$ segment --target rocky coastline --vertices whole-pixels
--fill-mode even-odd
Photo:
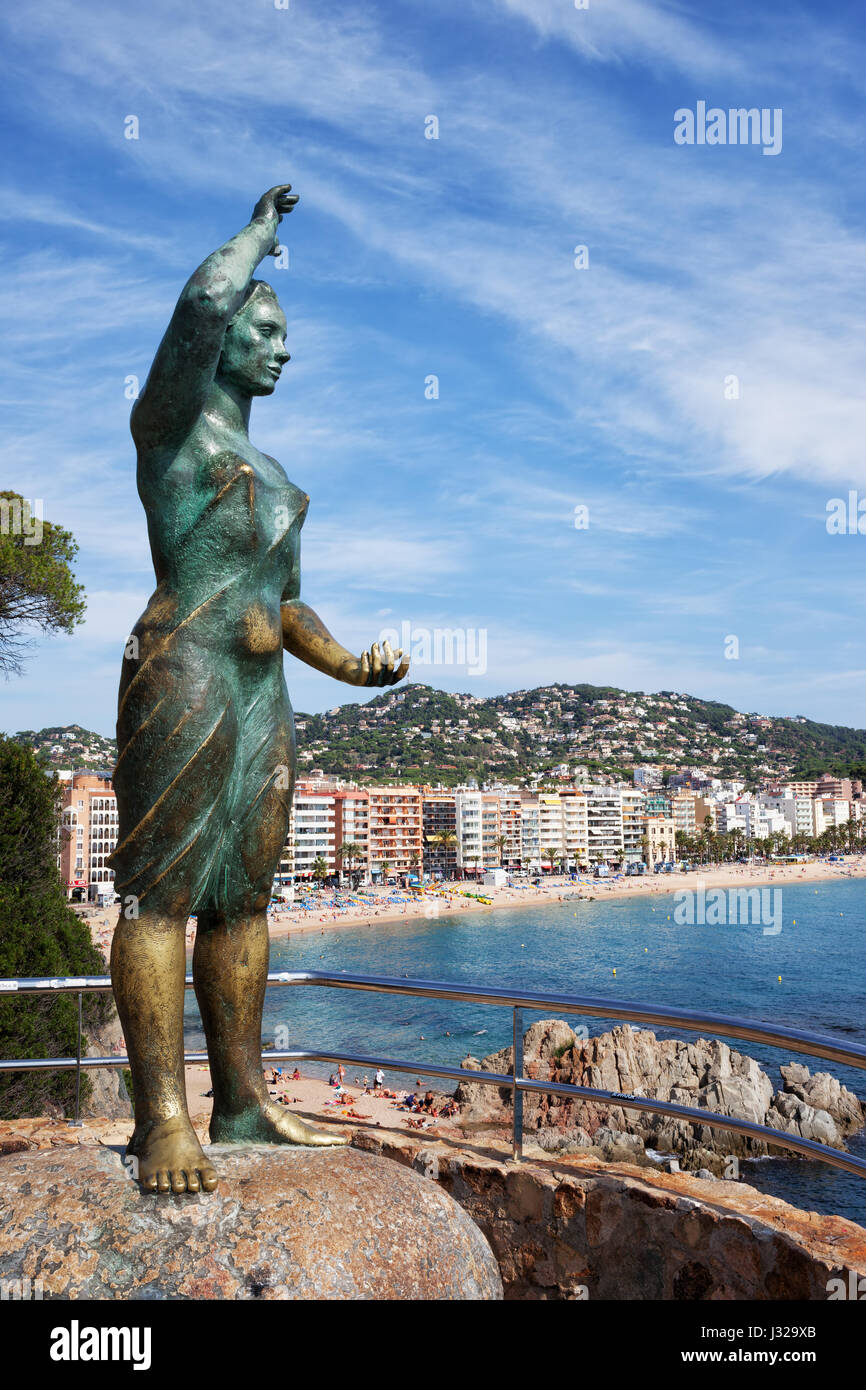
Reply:
[[[777,1088],[759,1062],[716,1039],[658,1039],[653,1032],[626,1025],[583,1040],[561,1019],[533,1023],[524,1036],[524,1071],[528,1077],[669,1101],[751,1121],[842,1150],[848,1137],[866,1125],[866,1111],[860,1100],[828,1072],[811,1073],[808,1067],[795,1062],[780,1066],[781,1085]],[[744,1135],[629,1109],[604,1101],[589,1101],[550,1093],[524,1094],[524,1138],[553,1154],[589,1152],[605,1158],[648,1164],[666,1155],[670,1164],[706,1177],[732,1177],[732,1159],[748,1159],[787,1152]],[[467,1077],[456,1089],[463,1131],[511,1124],[511,1089],[480,1084]],[[466,1057],[461,1064],[465,1070],[512,1074],[514,1049],[510,1046],[483,1058]]]

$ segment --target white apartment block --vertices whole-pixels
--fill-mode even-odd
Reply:
[[[539,794],[537,799],[538,807],[538,821],[539,855],[544,866],[550,866],[550,859],[545,851],[550,850],[559,856],[560,863],[565,859],[566,851],[562,802],[558,794]]]
[[[500,808],[500,817],[501,833],[506,840],[501,859],[502,864],[507,865],[517,864],[522,859],[521,828],[521,794],[516,791],[504,791],[498,793]]]
[[[312,879],[315,861],[321,857],[327,866],[327,876],[334,875],[338,866],[336,855],[336,813],[334,796],[317,793],[295,793],[290,820],[288,848],[289,873],[298,878]]]
[[[482,793],[478,791],[457,791],[455,795],[455,802],[457,846],[457,866],[462,869],[472,871],[483,868],[482,819]]]
[[[587,864],[589,855],[588,836],[588,821],[587,798],[581,793],[574,795],[563,795],[561,799],[563,819],[563,839],[566,858],[565,863],[571,869]]]
[[[813,812],[814,835],[820,835],[825,829],[846,824],[851,819],[849,801],[836,798],[815,798],[812,802]]]
[[[610,861],[620,861],[623,856],[622,801],[620,789],[600,786],[593,786],[586,789],[587,803],[587,830],[589,858],[591,862]]]
[[[525,796],[521,801],[521,848],[520,859],[522,868],[540,870],[541,866],[540,852],[541,846],[539,828],[540,824],[539,805],[537,799]]]
[[[798,834],[812,836],[814,832],[813,800],[811,796],[795,794],[786,794],[783,790],[781,794],[764,794],[759,798],[762,805],[784,817],[788,835],[792,837]]]
[[[505,846],[499,844],[503,834],[502,828],[501,811],[498,795],[483,792],[481,802],[482,867],[486,868],[499,867],[502,862],[502,856]]]
[[[643,843],[647,823],[645,795],[640,788],[623,788],[620,792],[622,831],[623,863],[640,862],[643,858]]]

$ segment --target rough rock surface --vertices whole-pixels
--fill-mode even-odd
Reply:
[[[548,1020],[532,1024],[524,1038],[524,1064],[526,1076],[658,1098],[749,1120],[839,1148],[844,1147],[844,1136],[863,1126],[866,1116],[858,1099],[826,1072],[811,1076],[807,1067],[793,1064],[781,1068],[785,1090],[774,1095],[771,1080],[755,1060],[716,1040],[658,1039],[654,1033],[625,1025],[581,1042],[563,1021]],[[645,1147],[680,1155],[686,1166],[722,1172],[726,1155],[753,1156],[767,1153],[767,1145],[735,1133],[625,1109],[608,1103],[574,1100],[561,1095],[524,1095],[524,1127],[550,1152],[571,1152],[586,1146],[618,1156],[634,1135]],[[461,1123],[468,1129],[510,1121],[511,1090],[480,1085],[468,1079],[458,1086],[457,1098],[463,1105]],[[510,1074],[513,1067],[513,1050],[510,1046],[481,1060],[466,1058],[463,1068]]]
[[[400,1162],[438,1184],[468,1212],[486,1237],[499,1263],[506,1299],[781,1299],[827,1299],[832,1279],[841,1279],[845,1288],[866,1277],[866,1230],[845,1218],[802,1211],[738,1181],[703,1182],[683,1172],[604,1161],[592,1151],[551,1159],[529,1143],[524,1163],[510,1162],[510,1143],[485,1134],[483,1146],[467,1141],[458,1149],[451,1138],[422,1137],[360,1123],[349,1125],[357,1148]],[[86,1121],[80,1130],[43,1119],[0,1123],[0,1149],[13,1154],[15,1144],[52,1153],[64,1164],[67,1150],[117,1144],[127,1125],[106,1120]],[[22,1277],[36,1265],[31,1258]],[[0,1231],[6,1218],[0,1205]]]
[[[436,1179],[472,1216],[487,1237],[500,1265],[507,1300],[826,1300],[834,1278],[848,1288],[866,1273],[866,1230],[847,1219],[802,1211],[737,1181],[700,1181],[694,1176],[606,1162],[586,1154],[554,1160],[534,1156],[517,1165],[489,1152],[455,1151],[452,1143],[375,1131],[356,1134],[354,1143],[397,1158]]]
[[[74,1148],[13,1153],[0,1158],[0,1278],[41,1280],[45,1299],[202,1299],[479,1300],[503,1297],[498,1265],[483,1235],[464,1210],[437,1185],[393,1160],[349,1148],[330,1151],[295,1147],[214,1145],[208,1151],[217,1159],[222,1181],[214,1193],[180,1197],[144,1195],[122,1166],[119,1151],[84,1144]]]

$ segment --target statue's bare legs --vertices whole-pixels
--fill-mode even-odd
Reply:
[[[183,1059],[183,1024],[186,917],[180,920],[144,913],[138,920],[119,920],[112,943],[111,970],[114,992],[130,1060],[134,1091],[135,1129],[126,1152],[138,1158],[138,1179],[146,1191],[183,1193],[214,1190],[218,1180],[214,1167],[205,1156],[188,1116]]]
[[[111,956],[112,981],[132,1071],[135,1106],[135,1128],[127,1150],[139,1160],[138,1177],[144,1190],[163,1193],[211,1191],[217,1186],[217,1172],[202,1150],[188,1115],[183,1062],[183,1022],[186,922],[145,913],[137,920],[120,920],[114,935]],[[270,1099],[263,1079],[261,1060],[261,1022],[268,963],[268,929],[264,913],[227,921],[216,914],[200,915],[194,954],[195,985],[208,1044],[214,1099],[210,1131],[212,1142],[254,1142],[328,1146],[348,1144],[348,1138],[314,1129]]]
[[[262,1073],[261,1050],[261,1025],[268,966],[269,940],[266,916],[263,911],[227,921],[220,913],[199,914],[193,964],[195,987],[207,1040],[214,1096],[210,1133],[212,1142],[252,1142],[326,1146],[348,1144],[348,1138],[311,1128],[269,1097]]]

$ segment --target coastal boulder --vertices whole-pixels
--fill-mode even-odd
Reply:
[[[843,1148],[844,1144],[834,1121],[827,1111],[814,1108],[793,1094],[777,1093],[773,1105],[769,1110],[765,1122],[770,1126],[791,1134],[836,1148]]]
[[[849,1134],[861,1129],[866,1121],[866,1111],[856,1096],[829,1073],[822,1072],[811,1075],[807,1066],[793,1063],[779,1067],[783,1082],[783,1091],[800,1099],[816,1110],[827,1112],[841,1134]]]
[[[211,1193],[158,1196],[142,1192],[116,1150],[83,1143],[72,1148],[10,1154],[0,1159],[0,1280],[38,1280],[46,1300],[321,1300],[430,1301],[501,1300],[500,1269],[485,1237],[466,1211],[437,1184],[400,1162],[353,1148],[322,1149],[291,1146],[209,1146],[221,1180]]]
[[[532,1078],[663,1100],[764,1125],[835,1147],[844,1147],[843,1136],[862,1127],[866,1117],[858,1099],[827,1072],[811,1076],[807,1068],[794,1063],[781,1068],[785,1091],[774,1093],[772,1082],[756,1060],[715,1039],[658,1039],[653,1032],[625,1025],[581,1041],[567,1025],[554,1019],[532,1024],[524,1037],[524,1071]],[[612,1101],[575,1098],[552,1093],[524,1094],[524,1131],[550,1153],[591,1146],[605,1153],[625,1143],[679,1156],[686,1167],[719,1167],[725,1156],[752,1157],[767,1155],[767,1143],[742,1134],[624,1107]],[[469,1126],[510,1124],[512,1099],[510,1089],[480,1086],[461,1082],[462,1122]],[[467,1059],[464,1065],[473,1070],[512,1074],[513,1063],[511,1046],[481,1060]]]
[[[548,1078],[551,1067],[557,1064],[557,1059],[574,1046],[575,1036],[571,1028],[560,1020],[549,1020],[533,1023],[524,1036],[524,1074],[532,1079]],[[512,1096],[510,1088],[483,1085],[469,1081],[460,1081],[455,1093],[455,1100],[460,1104],[465,1120],[474,1125],[489,1123],[506,1123],[505,1107],[511,1108]],[[463,1070],[491,1072],[502,1075],[513,1075],[513,1047],[509,1046],[480,1060],[469,1055],[460,1064]],[[524,1099],[524,1123],[528,1124],[527,1105],[534,1111],[537,1106],[536,1098],[526,1095]]]

